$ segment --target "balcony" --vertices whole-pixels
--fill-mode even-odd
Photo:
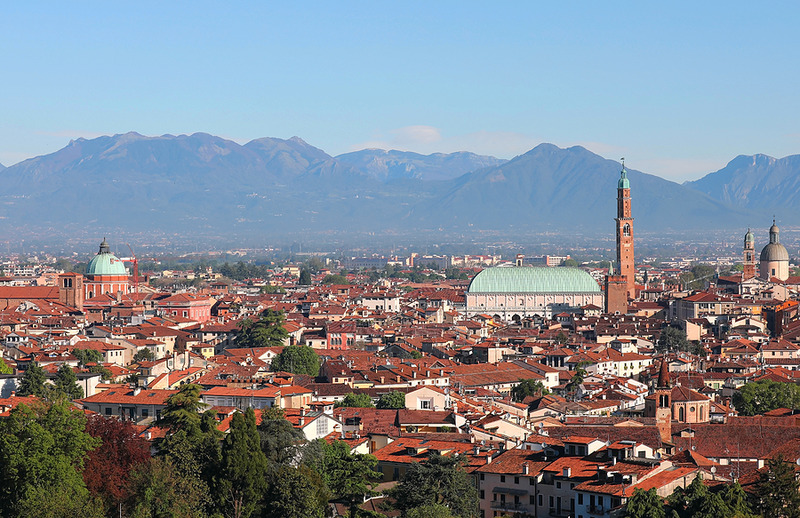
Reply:
[[[491,508],[501,510],[508,511],[512,511],[522,513],[526,513],[533,512],[528,510],[527,506],[526,506],[521,503],[517,503],[510,501],[502,502],[504,501],[491,501]]]
[[[548,515],[552,517],[561,518],[566,518],[574,516],[574,509],[564,508],[560,510],[556,508],[550,508]]]

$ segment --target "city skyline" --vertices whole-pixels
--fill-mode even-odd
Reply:
[[[787,3],[768,10],[745,4],[672,4],[668,7],[626,4],[565,6],[514,4],[487,7],[474,3],[386,6],[364,4],[283,6],[192,4],[191,12],[185,5],[65,6],[53,3],[45,8],[16,5],[4,14],[0,39],[7,50],[5,96],[8,102],[0,132],[0,163],[6,166],[59,149],[71,139],[135,131],[148,135],[207,132],[241,142],[265,136],[287,138],[296,135],[334,155],[368,147],[408,150],[420,153],[470,151],[509,159],[546,141],[562,146],[579,145],[611,159],[626,155],[634,168],[679,182],[720,169],[736,155],[762,153],[778,158],[800,152],[800,136],[793,124],[800,110],[793,91],[797,73],[791,66],[797,37],[791,26],[799,7]]]

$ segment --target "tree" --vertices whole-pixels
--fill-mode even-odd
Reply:
[[[415,508],[409,509],[406,513],[406,518],[455,518],[448,507],[440,504],[427,504]]]
[[[377,494],[372,490],[375,484],[371,481],[381,476],[374,469],[377,464],[377,459],[371,455],[351,453],[349,445],[337,440],[330,443],[322,441],[323,457],[318,469],[325,483],[336,499],[343,501],[348,505],[350,518],[356,517],[358,507],[366,497]]]
[[[263,517],[268,518],[320,518],[324,516],[325,505],[318,496],[320,492],[324,490],[324,486],[316,473],[304,466],[297,467],[287,466],[280,466],[271,478],[271,484],[266,496]]]
[[[629,518],[665,518],[665,512],[661,497],[657,493],[655,488],[645,491],[637,487],[633,494],[626,504],[624,517]]]
[[[752,515],[752,510],[748,502],[748,496],[738,482],[734,482],[726,487],[722,494],[722,499],[729,509],[732,516],[738,518],[744,518]]]
[[[36,396],[44,399],[48,394],[49,390],[45,387],[46,377],[45,372],[38,363],[34,361],[30,365],[25,371],[16,392],[20,396]]]
[[[347,278],[339,274],[334,274],[330,275],[326,275],[322,280],[322,284],[341,285],[348,284]]]
[[[335,407],[351,407],[370,408],[374,408],[374,405],[369,395],[365,393],[348,393],[343,400],[335,403]]]
[[[299,447],[305,442],[305,436],[302,431],[296,428],[284,418],[282,410],[278,409],[267,409],[262,414],[262,420],[258,427],[261,449],[271,465],[290,465],[299,455]]]
[[[285,317],[282,311],[277,311],[268,309],[263,312],[258,320],[254,322],[250,318],[245,319],[240,322],[240,332],[236,342],[238,347],[276,347],[283,346],[289,335],[284,326]]]
[[[312,281],[311,274],[308,270],[304,269],[300,271],[298,283],[300,285],[311,285]]]
[[[67,402],[49,405],[44,403],[32,406],[21,404],[11,411],[9,416],[0,422],[0,516],[79,516],[87,514],[80,509],[89,505],[89,494],[81,475],[87,453],[97,447],[101,441],[85,433],[86,417],[81,411],[71,409]],[[53,507],[49,504],[57,500],[60,507]]]
[[[146,361],[151,361],[155,360],[155,355],[152,350],[151,350],[146,347],[142,347],[144,348],[140,349],[134,354],[133,359],[134,362],[138,363]]]
[[[90,493],[103,502],[106,514],[110,514],[122,502],[128,498],[127,488],[131,472],[138,466],[150,460],[150,446],[147,441],[140,437],[137,430],[131,421],[103,417],[99,415],[93,415],[88,418],[86,432],[102,441],[99,447],[89,453],[86,462],[86,468],[83,473],[83,479]]]
[[[98,364],[99,365],[93,365],[88,368],[88,371],[91,373],[100,374],[102,380],[111,380],[114,376],[110,369],[102,365]]]
[[[96,363],[98,364],[102,362],[103,356],[101,352],[93,349],[73,349],[72,354],[79,360],[79,366],[84,367],[90,363]]]
[[[517,402],[522,402],[527,396],[541,396],[551,393],[543,384],[540,380],[532,379],[521,379],[518,384],[511,388],[512,399]]]
[[[790,383],[773,382],[767,379],[749,383],[741,387],[733,396],[733,404],[740,414],[750,416],[764,413],[777,408],[785,408],[796,409],[800,408],[800,386]]]
[[[569,267],[575,267],[579,266],[578,262],[574,259],[569,258],[571,259],[567,259],[562,262],[562,266]]]
[[[0,374],[11,374],[12,370],[1,357],[0,359]]]
[[[82,398],[84,395],[83,389],[77,382],[77,377],[72,368],[68,364],[64,363],[58,368],[55,384],[55,391],[67,398],[72,400]]]
[[[706,500],[710,498],[710,493],[701,476],[697,476],[685,489],[681,487],[677,487],[667,499],[668,505],[682,518],[692,518],[701,513],[703,508],[706,504]]]
[[[795,476],[795,469],[793,464],[785,460],[781,454],[775,458],[767,460],[767,469],[761,472],[756,495],[758,499],[757,507],[763,516],[773,518],[800,518],[800,493],[798,492],[799,484]]]
[[[405,393],[398,391],[392,391],[381,396],[376,406],[379,409],[405,409]]]
[[[314,376],[318,375],[320,367],[320,361],[319,357],[312,347],[291,345],[286,347],[272,360],[271,367],[273,371],[281,371],[290,372],[296,374],[304,374]]]
[[[225,438],[222,449],[222,462],[217,483],[217,490],[221,506],[226,515],[235,518],[248,518],[260,509],[262,496],[267,487],[267,474],[268,470],[267,459],[260,447],[260,438],[256,426],[256,418],[252,409],[248,408],[244,414],[237,412],[232,417],[230,432]]]
[[[133,518],[192,518],[205,516],[204,501],[206,497],[192,480],[188,480],[177,470],[169,459],[161,458],[153,458],[133,468],[126,490],[128,497],[125,504],[127,515]]]
[[[464,459],[456,457],[444,456],[434,453],[423,463],[412,463],[400,483],[390,490],[389,494],[394,500],[394,507],[399,510],[405,515],[408,510],[426,505],[437,504],[446,506],[453,514],[462,518],[472,518],[478,516],[478,493],[464,469]]]
[[[703,354],[703,347],[698,343],[694,343],[687,340],[685,331],[679,328],[668,326],[662,330],[656,343],[655,347],[658,352],[678,352],[676,351],[689,352],[695,354]]]

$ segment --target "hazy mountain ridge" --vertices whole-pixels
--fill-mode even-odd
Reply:
[[[462,175],[479,169],[501,165],[508,161],[489,156],[479,155],[468,152],[459,152],[447,154],[437,153],[426,155],[406,151],[374,149],[367,149],[335,156],[336,160],[350,165],[366,173],[373,178],[383,181],[414,179],[430,181],[450,180]]]
[[[800,155],[793,155],[778,159],[762,154],[749,156],[741,155],[736,157],[723,168],[707,175],[696,181],[684,182],[686,186],[729,204],[771,214],[771,211],[782,212],[782,217],[788,220],[793,220],[793,216],[787,211],[796,211],[800,206]]]
[[[616,186],[620,166],[581,147],[562,149],[550,144],[541,145],[509,161],[467,153],[422,155],[408,152],[367,150],[334,157],[296,137],[288,139],[262,138],[243,144],[206,134],[148,137],[133,133],[72,141],[61,150],[25,161],[0,171],[4,189],[0,194],[0,228],[9,231],[20,227],[41,228],[125,229],[131,231],[161,230],[195,235],[249,233],[284,235],[296,232],[454,230],[484,229],[535,232],[541,230],[609,232],[616,209]],[[752,214],[679,184],[634,170],[630,171],[636,229],[648,231],[711,224],[722,228],[745,225],[752,221]]]

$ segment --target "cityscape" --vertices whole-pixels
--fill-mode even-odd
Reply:
[[[8,7],[0,23],[5,62],[0,152],[0,518],[800,518],[800,161],[796,5],[738,5],[504,4],[210,3],[23,5]]]

